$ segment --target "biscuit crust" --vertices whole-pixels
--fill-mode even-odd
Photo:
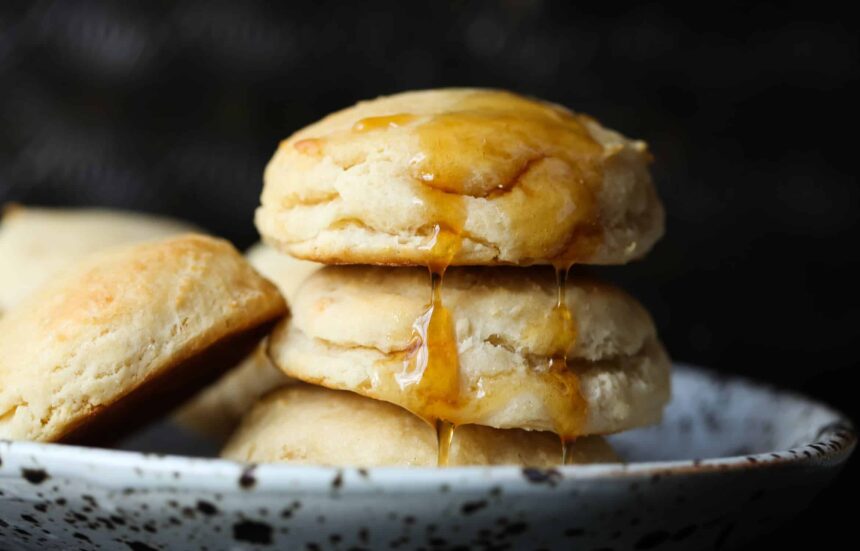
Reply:
[[[451,265],[479,265],[572,263],[620,264],[644,255],[663,234],[664,214],[647,169],[651,158],[644,142],[630,140],[585,116],[554,105],[502,91],[475,89],[444,89],[404,93],[363,102],[329,116],[283,140],[266,169],[261,204],[256,214],[256,225],[267,243],[300,258],[331,264],[429,265],[439,260],[440,233],[456,236],[456,245],[440,255]]]
[[[109,247],[163,238],[168,236],[197,231],[193,225],[157,216],[113,210],[89,208],[73,209],[43,208],[9,205],[4,210],[0,226],[0,313],[11,308],[59,272],[87,255]]]

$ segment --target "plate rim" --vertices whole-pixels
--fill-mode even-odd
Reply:
[[[451,490],[467,491],[492,485],[528,487],[554,486],[564,480],[591,480],[699,474],[772,468],[825,468],[842,466],[857,446],[857,431],[848,417],[831,407],[796,391],[786,390],[742,376],[725,374],[678,361],[673,366],[674,372],[687,372],[726,384],[741,384],[760,392],[771,392],[819,411],[830,421],[819,429],[814,441],[791,448],[729,457],[582,465],[569,465],[547,468],[534,468],[514,466],[470,466],[441,469],[433,467],[336,467],[301,465],[244,463],[218,458],[206,458],[23,441],[0,440],[0,481],[21,478],[25,470],[44,470],[54,477],[83,480],[90,484],[108,489],[146,488],[156,492],[160,487],[223,492],[242,491],[268,492],[289,489],[307,491],[359,491],[369,488],[415,492],[447,486]],[[402,483],[409,479],[408,488]]]

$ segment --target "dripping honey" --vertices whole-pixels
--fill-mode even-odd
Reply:
[[[561,463],[563,465],[573,464],[573,446],[575,442],[575,438],[566,438],[562,437],[561,441],[562,448]]]
[[[435,272],[432,276],[430,305],[413,324],[414,344],[408,359],[406,369],[397,379],[401,389],[408,390],[410,397],[410,406],[424,418],[433,423],[440,419],[451,420],[459,404],[459,361],[452,319],[449,311],[443,306],[441,298],[441,288],[442,275]]]
[[[552,352],[541,378],[553,388],[545,404],[555,421],[555,430],[563,440],[563,462],[569,459],[569,446],[585,424],[586,406],[580,392],[578,377],[567,367],[567,354],[576,342],[576,324],[566,304],[566,279],[570,265],[591,256],[602,240],[596,196],[601,179],[602,147],[592,139],[581,118],[553,105],[539,103],[505,92],[483,92],[465,97],[446,112],[429,115],[403,113],[362,119],[354,124],[351,132],[360,134],[412,127],[418,138],[418,153],[411,159],[410,169],[428,219],[435,221],[425,231],[427,240],[422,261],[431,271],[431,296],[426,311],[414,322],[414,345],[397,383],[408,393],[406,406],[436,427],[439,444],[439,465],[447,464],[448,446],[464,405],[460,390],[458,351],[452,318],[441,299],[442,278],[448,266],[458,262],[466,221],[466,201],[472,198],[494,197],[509,190],[531,168],[549,158],[562,160],[568,169],[573,203],[576,207],[563,221],[572,224],[567,244],[543,252],[543,258],[554,258],[557,277],[557,296],[546,327],[554,336]],[[320,144],[304,146],[313,154]],[[539,185],[557,185],[555,181],[547,180]],[[514,212],[504,212],[511,219]]]
[[[561,441],[561,464],[569,464],[572,459],[571,447],[584,425],[587,408],[579,386],[579,378],[569,370],[567,363],[568,352],[575,344],[577,337],[577,329],[566,301],[567,283],[571,264],[557,263],[553,265],[555,270],[557,295],[554,311],[556,321],[556,333],[559,343],[557,350],[550,358],[547,375],[565,380],[571,406],[568,415],[558,416],[556,431]]]
[[[442,420],[437,420],[435,424],[437,439],[437,466],[447,466],[449,462],[450,449],[454,434],[455,426],[450,422]]]
[[[555,420],[555,432],[560,436],[562,448],[561,459],[562,464],[566,464],[570,459],[570,447],[577,435],[581,434],[586,418],[587,406],[581,393],[579,377],[568,368],[568,353],[575,345],[577,338],[577,330],[575,321],[567,305],[566,294],[570,264],[557,262],[554,266],[556,278],[556,302],[553,308],[550,329],[554,337],[553,352],[549,359],[544,377],[557,391],[556,396],[560,396],[564,403],[558,404],[551,403],[547,404]]]

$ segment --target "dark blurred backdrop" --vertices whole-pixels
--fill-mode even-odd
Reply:
[[[654,173],[668,212],[668,235],[645,262],[608,272],[648,303],[675,358],[768,380],[815,395],[860,418],[853,373],[860,353],[860,188],[857,181],[858,20],[823,2],[801,4],[691,3],[682,12],[643,2],[636,7],[522,0],[502,2],[363,3],[161,2],[3,2],[0,6],[0,200],[53,205],[106,205],[163,213],[190,219],[244,247],[257,240],[251,217],[260,193],[262,168],[281,138],[325,114],[364,98],[408,89],[456,85],[503,87],[546,98],[596,116],[607,125],[649,142],[656,159]],[[858,477],[850,471],[796,524],[768,537],[767,543],[822,544],[830,526],[850,526],[855,520],[850,509],[833,501],[847,498]]]

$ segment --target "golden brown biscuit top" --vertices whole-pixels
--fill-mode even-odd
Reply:
[[[360,103],[302,129],[282,143],[266,170],[262,206],[257,215],[258,226],[269,243],[302,258],[326,262],[429,265],[440,270],[449,264],[466,265],[521,264],[620,263],[644,254],[662,233],[662,210],[646,169],[650,160],[645,143],[632,141],[603,128],[587,116],[576,114],[562,107],[505,91],[478,89],[446,89],[404,93]]]
[[[228,242],[200,235],[183,235],[177,237],[107,250],[87,258],[53,279],[0,318],[0,437],[55,441],[88,416],[102,409],[141,385],[223,339],[235,335],[283,315],[287,307],[274,285],[257,274]]]

